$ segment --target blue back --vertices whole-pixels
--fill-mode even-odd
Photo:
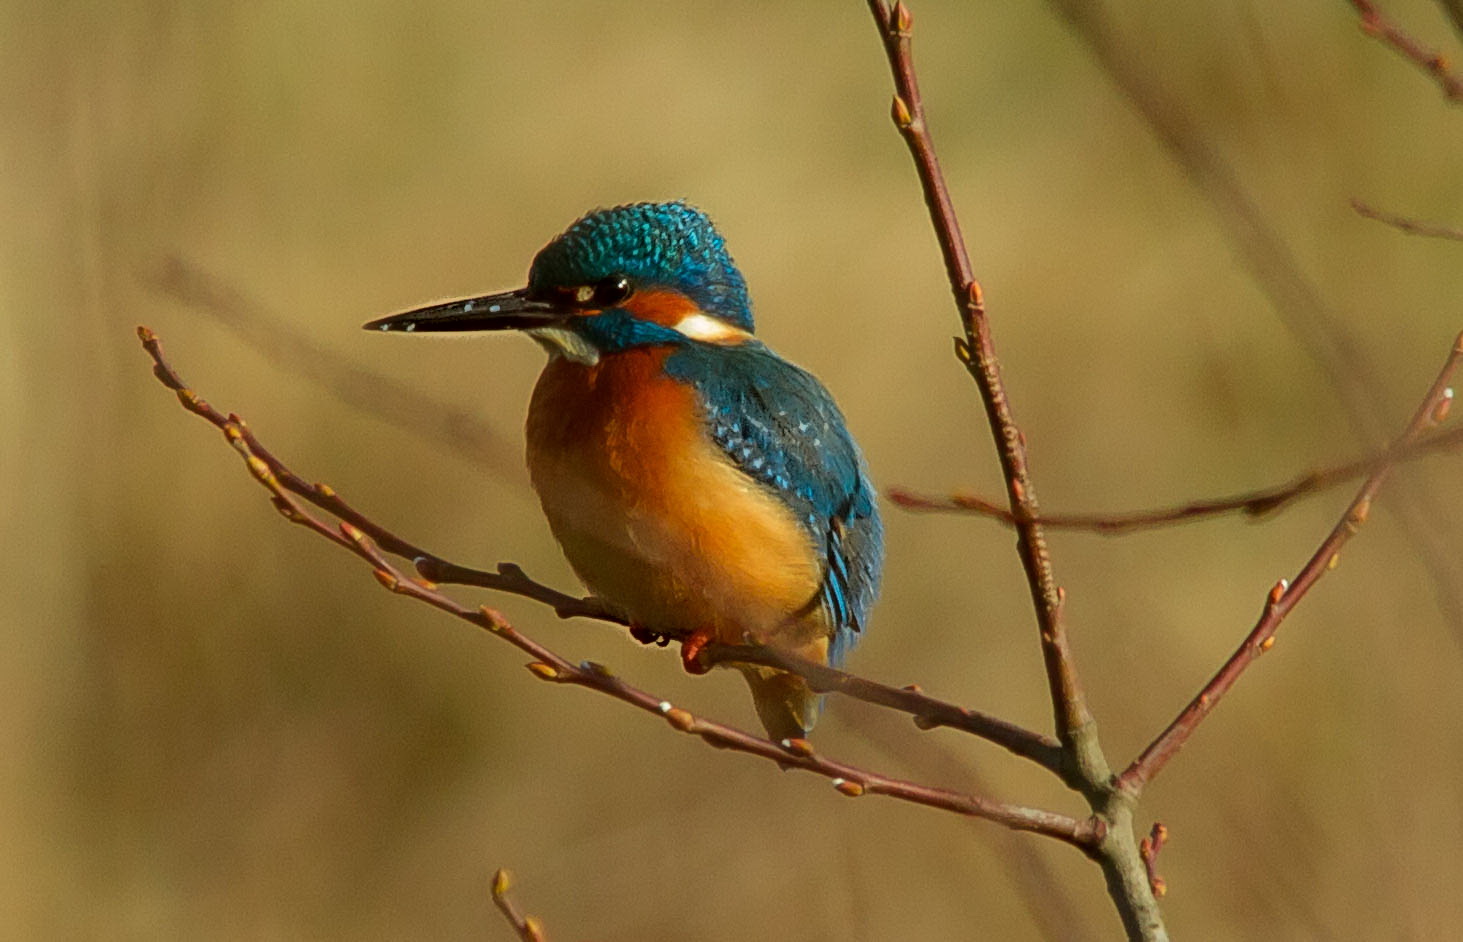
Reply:
[[[696,388],[706,412],[711,436],[740,470],[775,491],[797,515],[815,545],[823,551],[826,574],[819,594],[835,631],[829,648],[829,663],[837,667],[855,643],[878,593],[882,569],[883,533],[874,493],[863,460],[833,399],[814,376],[780,358],[756,340],[737,345],[716,345],[686,340],[666,359],[666,372]]]

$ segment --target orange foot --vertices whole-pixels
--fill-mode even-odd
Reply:
[[[699,657],[707,644],[714,640],[714,636],[711,630],[703,627],[696,630],[682,641],[681,655],[684,667],[687,672],[694,675],[706,674],[710,667],[703,663]]]

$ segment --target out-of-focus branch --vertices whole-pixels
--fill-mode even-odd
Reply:
[[[1396,463],[1463,446],[1463,427],[1421,437],[1417,440],[1346,463],[1303,474],[1284,484],[1217,498],[1203,499],[1163,508],[1123,512],[1043,514],[1039,521],[1050,529],[1078,530],[1113,535],[1194,521],[1214,516],[1236,513],[1255,518],[1274,513],[1298,499],[1368,474],[1384,464]],[[1017,519],[1011,510],[991,500],[974,495],[930,496],[895,488],[887,493],[891,502],[911,511],[964,513],[991,518],[1013,527]]]
[[[1439,0],[1440,4],[1451,19],[1455,29],[1458,33],[1460,38],[1463,38],[1463,0]]]
[[[1056,581],[1038,514],[1036,495],[1029,472],[1024,435],[1016,423],[1005,390],[983,299],[929,132],[911,52],[912,14],[901,1],[891,9],[883,0],[869,1],[896,85],[891,115],[913,158],[944,259],[948,280],[960,311],[966,337],[957,343],[957,355],[977,384],[1000,459],[1010,509],[1017,519],[1018,548],[1036,611],[1057,734],[1090,782],[1106,777],[1107,771],[1096,737],[1096,731],[1072,657],[1063,620],[1064,596]]]
[[[776,743],[694,714],[619,679],[606,667],[590,662],[575,664],[515,629],[502,614],[488,607],[467,608],[443,593],[430,581],[405,575],[391,563],[370,534],[388,532],[372,523],[368,529],[353,522],[362,517],[324,485],[307,485],[261,447],[236,416],[225,417],[183,383],[163,355],[158,337],[146,328],[139,328],[139,337],[154,362],[155,376],[176,394],[182,406],[220,428],[256,480],[270,493],[273,505],[287,519],[306,528],[370,564],[378,582],[392,592],[411,597],[472,624],[512,644],[535,659],[527,667],[540,680],[592,689],[667,721],[677,731],[695,735],[711,745],[766,758],[786,768],[797,768],[830,778],[836,790],[849,797],[880,794],[1052,837],[1089,853],[1102,840],[1107,826],[1095,816],[1087,819],[995,801],[976,795],[902,780],[821,756],[807,741],[799,739]],[[295,495],[300,494],[325,509],[322,502],[344,509],[351,516],[333,527],[309,513]],[[410,556],[415,548],[401,540],[393,554]]]
[[[547,942],[542,923],[537,917],[523,914],[508,895],[512,884],[511,874],[507,870],[499,868],[494,874],[491,886],[491,896],[494,904],[511,926],[522,942]]]
[[[1332,530],[1292,580],[1280,580],[1267,595],[1259,620],[1237,649],[1190,703],[1123,773],[1119,781],[1122,788],[1135,795],[1168,763],[1253,661],[1273,646],[1274,636],[1284,619],[1323,575],[1337,565],[1341,549],[1367,520],[1373,500],[1396,463],[1388,459],[1373,470]],[[1449,384],[1463,354],[1463,334],[1459,335],[1436,379],[1398,439],[1399,448],[1413,440],[1426,429],[1442,422],[1449,412],[1455,394]]]
[[[1463,78],[1452,72],[1446,59],[1439,53],[1429,49],[1385,15],[1369,0],[1349,0],[1359,14],[1361,30],[1390,46],[1433,78],[1449,101],[1463,104]]]
[[[1350,204],[1356,212],[1365,217],[1382,222],[1408,234],[1437,238],[1463,241],[1463,228],[1449,226],[1422,221],[1377,209],[1360,200],[1353,199]]]
[[[1371,370],[1354,339],[1326,305],[1316,284],[1304,274],[1294,252],[1217,147],[1207,140],[1195,118],[1164,80],[1144,63],[1145,48],[1125,41],[1111,23],[1103,0],[1047,0],[1088,47],[1100,67],[1218,214],[1223,231],[1272,303],[1290,333],[1323,370],[1360,433],[1376,441],[1384,435],[1384,426],[1375,413]]]
[[[282,318],[222,279],[179,257],[166,257],[140,275],[153,288],[206,315],[233,332],[271,362],[326,389],[343,402],[470,460],[474,467],[505,476],[520,473],[521,467],[509,457],[518,451],[486,422],[457,406],[426,395],[392,377],[365,368],[328,346],[316,342],[290,319]]]

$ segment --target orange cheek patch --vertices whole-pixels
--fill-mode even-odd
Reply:
[[[673,328],[685,318],[700,311],[699,307],[691,300],[678,292],[666,290],[638,291],[620,306],[637,318]]]

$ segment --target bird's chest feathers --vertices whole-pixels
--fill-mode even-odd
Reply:
[[[600,498],[633,503],[654,501],[656,486],[669,466],[683,465],[699,434],[699,409],[693,389],[664,375],[662,368],[668,349],[645,348],[621,352],[589,366],[560,356],[552,359],[540,378],[531,402],[527,430],[530,469],[540,493],[590,489]]]
[[[696,389],[663,373],[669,348],[642,348],[614,354],[591,366],[556,357],[548,364],[533,394],[527,428],[529,470],[549,521],[571,564],[589,587],[643,624],[685,627],[688,619],[756,634],[774,630],[772,623],[803,606],[817,589],[822,571],[810,539],[791,511],[775,495],[737,469],[709,437]]]

